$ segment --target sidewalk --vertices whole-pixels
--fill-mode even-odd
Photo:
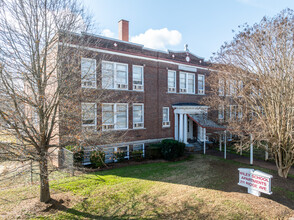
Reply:
[[[268,169],[277,171],[277,168],[274,162],[266,161],[258,159],[253,158],[253,165]],[[243,156],[227,152],[227,159],[246,164],[250,165],[250,158],[248,157]],[[206,154],[220,157],[224,158],[224,153],[222,150],[221,152],[215,149],[208,149],[206,152]],[[294,175],[294,168],[292,167],[289,172],[289,174]]]

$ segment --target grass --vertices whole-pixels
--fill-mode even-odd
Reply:
[[[68,177],[57,180],[51,181],[52,191],[70,193],[75,197],[79,198],[78,202],[64,210],[45,216],[39,213],[27,215],[28,218],[41,219],[262,219],[266,218],[287,217],[294,213],[288,208],[268,198],[259,198],[245,193],[245,189],[237,185],[238,175],[237,168],[241,166],[236,162],[225,161],[213,156],[196,155],[184,161],[174,162],[165,162],[130,166],[73,177]],[[12,197],[17,200],[16,195],[22,192],[22,199],[29,197],[28,188],[16,188],[9,191],[3,190],[0,194],[0,198],[8,199]],[[293,193],[277,184],[274,194],[286,196],[288,201],[294,203]],[[38,189],[30,187],[31,192]],[[0,212],[4,211],[0,205]]]

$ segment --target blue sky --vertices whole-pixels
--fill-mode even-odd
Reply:
[[[106,36],[118,38],[118,20],[123,19],[130,21],[130,40],[134,42],[143,44],[149,47],[163,50],[167,49],[176,50],[183,50],[186,43],[189,45],[189,50],[193,53],[206,59],[211,57],[213,52],[216,52],[225,41],[230,41],[234,35],[231,30],[237,30],[239,25],[247,23],[251,25],[261,20],[263,16],[274,16],[282,10],[286,8],[294,9],[294,0],[194,0],[94,0],[81,0],[94,16],[94,20],[97,22],[98,26],[97,34],[103,34]]]

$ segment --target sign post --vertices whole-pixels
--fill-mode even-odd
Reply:
[[[239,181],[238,185],[243,186],[248,188],[248,193],[253,194],[251,195],[260,196],[262,192],[263,193],[271,195],[272,194],[271,189],[271,180],[273,176],[271,175],[258,170],[251,169],[245,168],[239,168]]]

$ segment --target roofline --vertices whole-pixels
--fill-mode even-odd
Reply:
[[[192,53],[189,51],[179,51],[169,50],[168,48],[168,52],[177,53],[187,53],[191,54],[196,57],[200,59],[201,59],[205,60],[205,58]]]
[[[188,117],[198,125],[203,128],[206,128],[216,130],[220,130],[224,131],[228,129],[225,128],[220,128],[205,126],[207,127],[203,126],[188,114],[187,115]]]

